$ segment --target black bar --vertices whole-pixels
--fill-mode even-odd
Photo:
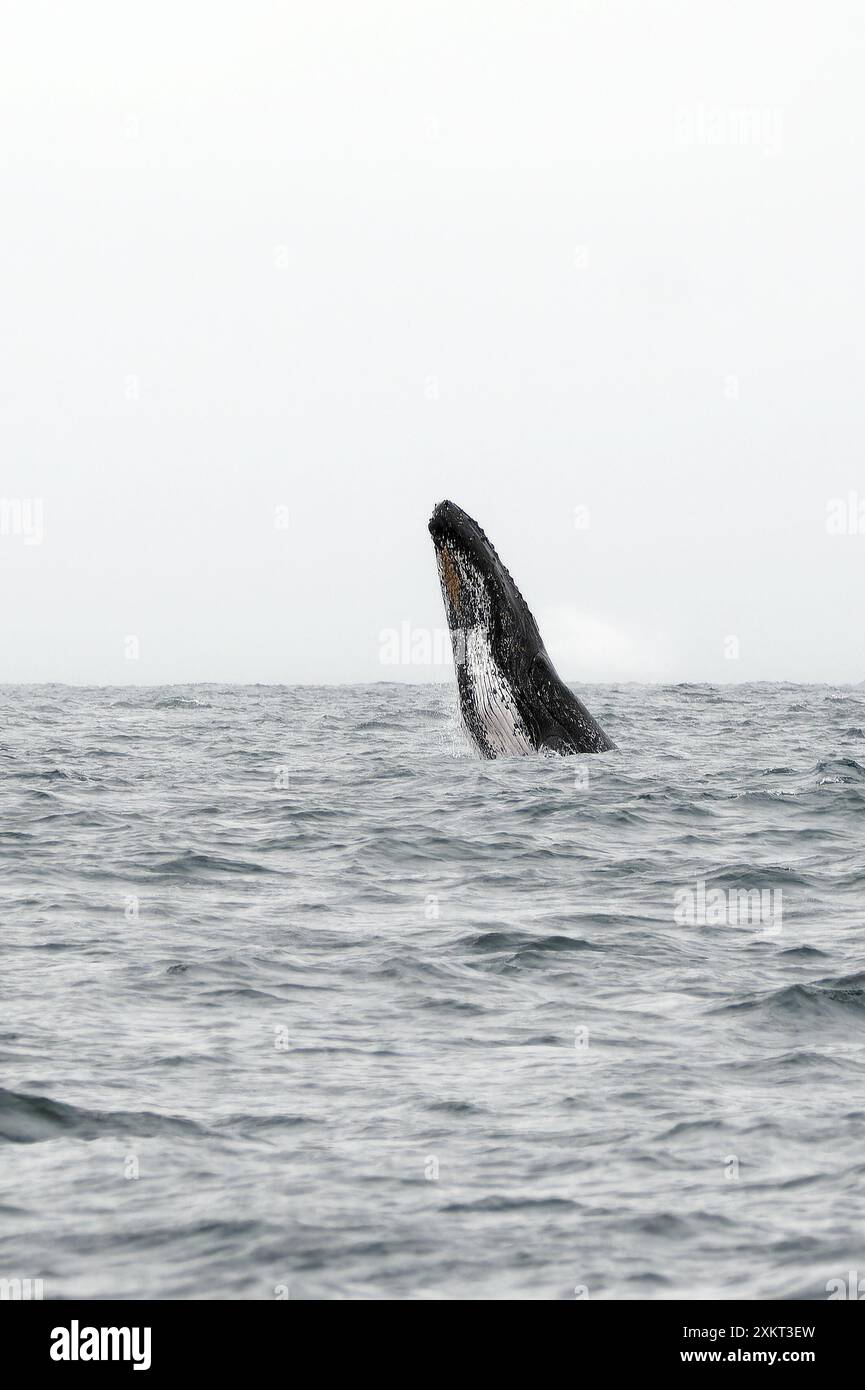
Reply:
[[[0,1322],[7,1352],[12,1348],[23,1370],[49,1371],[54,1376],[132,1373],[135,1359],[141,1363],[141,1373],[157,1379],[186,1371],[221,1376],[255,1373],[282,1364],[288,1376],[299,1353],[311,1354],[323,1368],[344,1345],[357,1355],[356,1369],[388,1358],[387,1347],[396,1352],[403,1332],[415,1332],[414,1317],[421,1316],[418,1330],[424,1337],[423,1372],[428,1375],[440,1358],[442,1373],[453,1374],[455,1347],[447,1331],[455,1312],[439,1303],[425,1313],[404,1308],[396,1321],[372,1302],[364,1305],[361,1322],[357,1310],[337,1301],[335,1306],[275,1300],[266,1302],[22,1301],[0,1303]],[[507,1326],[493,1331],[499,1315],[477,1301],[455,1313],[459,1322],[470,1316],[474,1354],[509,1355],[508,1347],[548,1365],[552,1346],[523,1343],[519,1322],[542,1317],[547,1333],[564,1338],[557,1349],[570,1357],[575,1373],[593,1363],[597,1373],[693,1371],[709,1366],[730,1373],[753,1368],[768,1372],[793,1366],[825,1374],[848,1366],[861,1345],[863,1322],[857,1298],[839,1297],[818,1302],[596,1302],[578,1299],[553,1311],[519,1312],[507,1305]],[[83,1359],[93,1348],[106,1355],[104,1360]],[[352,1337],[351,1343],[339,1343],[340,1328]],[[100,1329],[118,1329],[104,1338]]]

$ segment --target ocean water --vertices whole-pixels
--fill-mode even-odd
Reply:
[[[620,746],[601,757],[476,761],[461,744],[450,686],[377,685],[362,687],[1,688],[0,1278],[42,1279],[45,1298],[826,1298],[827,1281],[865,1275],[865,688],[779,685],[590,688],[579,693]]]

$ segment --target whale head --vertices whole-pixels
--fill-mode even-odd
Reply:
[[[428,524],[435,551],[445,611],[452,642],[461,714],[466,731],[482,756],[491,758],[545,751],[563,752],[600,751],[613,745],[588,712],[557,676],[546,652],[535,620],[507,569],[478,523],[454,503],[446,499],[437,505]]]

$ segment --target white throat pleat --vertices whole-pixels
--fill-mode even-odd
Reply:
[[[485,629],[481,625],[465,631],[465,659],[466,671],[475,699],[478,717],[492,752],[497,756],[522,755],[534,752],[534,745],[520,716],[511,686],[502,673],[493,656]]]

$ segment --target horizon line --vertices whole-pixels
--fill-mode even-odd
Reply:
[[[406,688],[453,686],[453,679],[417,681],[397,680],[293,681],[207,680],[174,680],[143,682],[106,682],[22,679],[18,680],[0,680],[0,689],[61,687],[71,689],[157,689],[169,687],[208,686],[214,687],[325,689],[389,686],[402,686]],[[664,688],[683,686],[699,686],[730,687],[757,685],[830,686],[856,689],[865,685],[865,677],[859,680],[804,679],[756,677],[747,680],[733,681],[693,679],[644,680],[635,678],[600,680],[591,680],[564,678],[564,684],[588,687],[608,686],[615,687],[636,685]]]

